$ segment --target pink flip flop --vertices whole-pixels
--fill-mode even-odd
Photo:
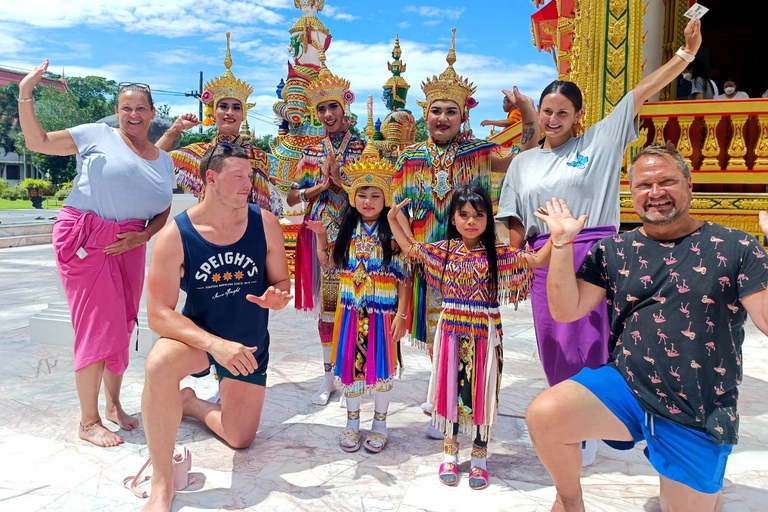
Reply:
[[[469,483],[470,487],[474,490],[481,490],[486,488],[489,484],[489,478],[487,470],[474,466],[476,467],[471,467],[469,475]]]
[[[448,462],[446,463],[442,463],[440,466],[438,475],[441,482],[448,486],[454,486],[458,485],[459,481],[458,466],[454,463]]]

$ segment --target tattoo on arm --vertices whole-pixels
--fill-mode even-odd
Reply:
[[[520,144],[521,146],[525,144],[531,140],[535,132],[533,126],[533,122],[529,122],[524,124],[522,131],[521,140]]]

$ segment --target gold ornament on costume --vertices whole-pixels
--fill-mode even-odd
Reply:
[[[452,40],[450,49],[446,58],[448,65],[445,71],[438,76],[433,76],[422,83],[422,89],[426,98],[425,102],[416,101],[423,108],[424,118],[426,118],[430,105],[435,101],[442,100],[453,101],[458,105],[463,113],[468,106],[467,101],[476,90],[476,87],[465,78],[458,76],[452,65],[456,62],[455,45],[455,36],[456,28],[452,29]],[[475,101],[472,106],[476,105]]]
[[[252,108],[255,104],[248,104],[247,99],[254,90],[252,86],[245,81],[237,79],[231,71],[232,61],[230,49],[230,33],[226,32],[227,48],[224,63],[226,69],[222,76],[211,80],[204,87],[204,91],[201,96],[200,101],[206,104],[204,115],[203,124],[209,126],[213,124],[213,112],[220,100],[227,98],[232,98],[240,102],[245,116],[248,109]]]
[[[316,79],[311,82],[307,88],[307,95],[312,108],[316,111],[317,106],[321,103],[329,101],[336,101],[345,109],[345,118],[350,117],[349,105],[354,102],[355,97],[353,92],[349,89],[350,85],[349,80],[333,75],[325,64],[326,59],[324,50],[319,49],[319,60],[321,64],[321,68]]]
[[[384,195],[385,206],[390,206],[392,198],[390,183],[397,170],[395,165],[382,158],[374,145],[373,138],[375,131],[373,123],[373,98],[368,96],[368,123],[365,131],[367,138],[366,146],[359,159],[345,166],[348,183],[343,185],[350,198],[350,202],[354,205],[354,199],[357,189],[365,187],[375,187],[381,189]]]

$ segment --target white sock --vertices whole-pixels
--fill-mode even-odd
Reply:
[[[390,389],[386,391],[376,391],[374,398],[374,419],[372,425],[372,430],[387,436],[386,420],[386,416],[391,398],[391,394]],[[385,415],[383,419],[377,419],[376,416],[381,414]]]
[[[332,368],[330,369],[332,351],[332,347],[328,346],[323,348],[324,370],[325,368],[323,386],[327,389],[333,389],[333,381],[334,377]]]
[[[347,395],[346,399],[347,401],[347,421],[346,428],[352,428],[355,432],[359,432],[360,418],[360,414],[361,396],[356,396],[354,397]],[[355,416],[354,418],[350,418],[350,416]]]
[[[488,451],[487,450],[487,446],[483,447],[473,444],[473,447],[471,459],[471,467],[478,467],[487,470],[487,466],[486,463]]]

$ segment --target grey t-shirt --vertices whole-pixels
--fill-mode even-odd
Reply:
[[[172,158],[163,150],[156,161],[144,160],[132,151],[120,136],[117,130],[102,123],[79,125],[68,130],[77,147],[77,173],[72,190],[64,204],[84,212],[92,212],[104,219],[117,222],[128,220],[149,220],[165,210],[171,203],[175,179]]]
[[[634,115],[634,95],[631,90],[607,117],[589,128],[582,136],[572,138],[561,146],[551,149],[532,149],[518,154],[511,163],[502,186],[497,218],[509,227],[510,217],[520,219],[528,234],[533,226],[541,233],[549,232],[545,224],[534,217],[533,212],[554,196],[566,200],[574,216],[585,214],[589,215],[587,226],[619,226],[619,196],[620,170],[626,147],[638,137],[639,128],[637,119]]]

